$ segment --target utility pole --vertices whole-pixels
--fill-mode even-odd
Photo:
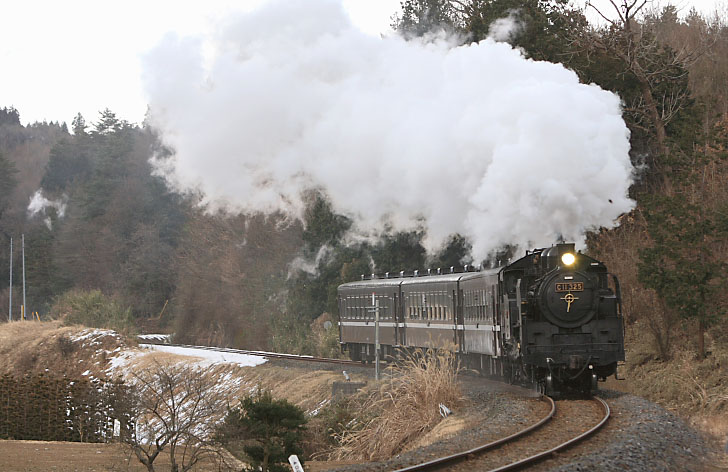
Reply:
[[[379,382],[380,360],[380,354],[379,331],[379,322],[380,318],[379,307],[379,300],[375,299],[375,294],[373,291],[372,296],[372,308],[375,313],[375,380]]]
[[[26,289],[25,266],[25,251],[24,238],[24,234],[21,235],[22,249],[22,266],[23,288],[23,303],[21,312],[22,320],[26,320],[26,313],[27,309],[26,300]]]
[[[13,270],[13,241],[11,236],[10,241],[10,269],[9,292],[9,312],[8,317],[9,321],[12,321],[12,292]]]

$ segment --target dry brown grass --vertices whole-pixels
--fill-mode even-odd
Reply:
[[[660,361],[648,358],[649,346],[634,343],[628,347],[626,370],[622,371],[626,378],[625,382],[618,382],[610,379],[606,387],[624,391],[646,398],[657,403],[687,419],[698,429],[723,445],[728,435],[728,384],[725,379],[728,378],[728,351],[723,342],[716,341],[713,336],[707,335],[708,346],[711,353],[706,359],[698,359],[688,340],[689,335],[683,335],[685,341],[679,350],[675,350],[673,355],[669,361]]]
[[[220,363],[206,368],[206,375],[211,376],[225,390],[231,405],[236,404],[238,399],[248,395],[252,391],[258,389],[269,390],[275,398],[284,398],[308,412],[320,407],[323,402],[331,397],[333,382],[344,378],[340,372],[332,371],[310,371],[304,364],[299,367],[282,367],[266,363],[255,367],[242,367],[235,364]],[[178,363],[189,364],[201,359],[196,357],[156,351],[147,351],[129,361],[125,369],[130,373],[150,368],[157,363],[173,364]],[[361,380],[361,376],[354,376],[355,380]]]
[[[79,326],[63,327],[60,321],[41,322],[33,321],[18,321],[0,324],[0,374],[9,373],[19,375],[27,373],[37,373],[50,372],[57,375],[76,377],[87,370],[96,377],[103,377],[108,354],[118,347],[123,348],[133,343],[122,337],[105,336],[76,342],[72,342],[73,338],[82,334],[87,328]]]
[[[402,365],[391,370],[389,380],[382,383],[379,389],[363,396],[356,420],[337,438],[340,446],[332,455],[334,459],[380,460],[388,458],[405,448],[410,441],[417,440],[440,422],[439,404],[442,403],[452,408],[461,404],[463,400],[456,378],[458,368],[454,353],[449,351],[417,353]]]

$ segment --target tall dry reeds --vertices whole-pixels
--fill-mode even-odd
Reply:
[[[340,446],[332,455],[337,459],[378,460],[389,458],[400,451],[412,440],[417,439],[430,430],[442,419],[439,410],[440,402],[451,408],[462,403],[463,398],[456,380],[458,365],[454,352],[449,350],[435,351],[418,351],[398,366],[388,369],[389,379],[383,382],[378,390],[365,396],[358,409],[357,416],[337,438]]]

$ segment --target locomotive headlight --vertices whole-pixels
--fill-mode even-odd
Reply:
[[[575,257],[574,254],[570,253],[566,253],[562,255],[561,260],[564,265],[569,266],[573,265],[575,261]]]

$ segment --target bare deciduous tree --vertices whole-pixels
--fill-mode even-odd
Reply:
[[[667,156],[669,152],[666,127],[689,102],[690,94],[688,86],[688,66],[695,62],[711,46],[704,40],[694,47],[671,48],[659,39],[654,21],[638,21],[649,1],[645,0],[608,0],[614,10],[612,16],[593,4],[588,4],[606,23],[605,27],[593,29],[582,41],[586,40],[586,48],[602,52],[620,60],[623,69],[622,73],[631,75],[637,82],[641,94],[626,104],[626,111],[633,119],[633,125],[654,132],[656,149],[658,156]]]
[[[172,472],[187,471],[202,460],[219,460],[222,456],[222,451],[213,440],[215,422],[225,411],[226,399],[216,386],[213,378],[197,369],[177,364],[165,364],[157,362],[150,368],[133,374],[136,390],[134,406],[135,431],[122,435],[123,440],[128,444],[141,463],[145,465],[148,471],[153,472],[155,461],[162,451],[168,450]]]

